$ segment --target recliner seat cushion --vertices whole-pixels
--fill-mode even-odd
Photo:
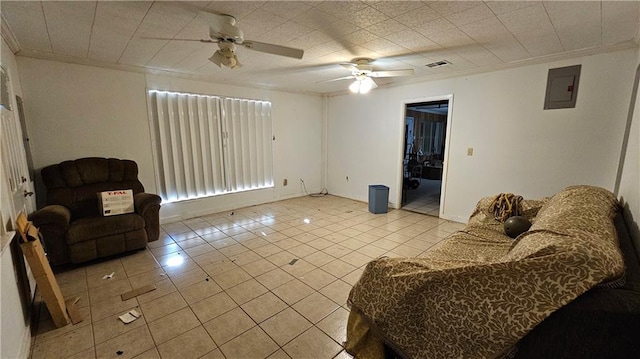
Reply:
[[[134,213],[105,217],[92,217],[79,219],[73,222],[67,234],[67,243],[72,244],[85,241],[92,239],[120,234],[138,230],[144,229],[145,225],[143,217]]]

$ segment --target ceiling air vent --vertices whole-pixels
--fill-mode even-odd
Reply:
[[[427,67],[431,68],[435,68],[445,66],[450,64],[452,63],[446,60],[441,60],[439,61],[434,62],[424,65]]]

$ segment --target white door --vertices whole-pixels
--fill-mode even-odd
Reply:
[[[18,108],[16,99],[12,96],[11,85],[7,74],[2,67],[2,105],[0,105],[0,135],[1,147],[0,159],[4,167],[3,169],[7,177],[15,214],[22,211],[28,214],[35,210],[34,183],[29,173],[20,120],[17,109]]]

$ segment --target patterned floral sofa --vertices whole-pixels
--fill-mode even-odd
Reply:
[[[523,200],[523,212],[534,223],[530,229],[513,240],[504,234],[502,223],[496,221],[488,211],[494,196],[480,200],[466,227],[453,234],[419,258],[380,258],[370,262],[348,297],[351,310],[347,330],[346,350],[358,358],[400,357],[405,358],[617,358],[632,357],[640,352],[640,269],[637,254],[621,216],[619,203],[612,193],[601,188],[588,186],[572,186],[545,200]]]

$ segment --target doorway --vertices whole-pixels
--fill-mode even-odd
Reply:
[[[402,191],[401,208],[407,210],[433,216],[440,217],[441,211],[441,201],[443,197],[443,177],[445,166],[445,159],[450,109],[450,98],[436,100],[407,103],[405,105],[405,131],[402,176],[403,180]]]

